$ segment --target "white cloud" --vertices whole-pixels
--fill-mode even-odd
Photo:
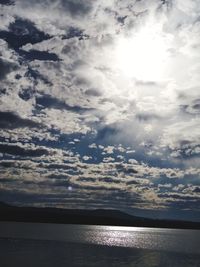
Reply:
[[[87,147],[90,147],[88,148],[96,149],[97,147],[98,146],[94,143],[93,143]]]
[[[85,161],[87,161],[91,159],[93,158],[90,156],[85,155],[81,158]]]

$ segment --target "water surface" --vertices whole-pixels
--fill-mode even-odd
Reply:
[[[55,224],[15,223],[6,223],[0,222],[0,259],[4,266],[38,266],[95,266],[161,266],[181,266],[186,267],[193,266],[200,267],[200,231],[196,230],[181,230],[126,227],[98,226],[69,225]]]

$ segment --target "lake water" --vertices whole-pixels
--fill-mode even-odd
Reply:
[[[143,266],[151,267],[155,266],[188,267],[200,267],[200,230],[181,230],[126,227],[100,226],[92,226],[74,225],[27,223],[0,222],[0,266],[5,267],[19,266],[22,267],[26,266],[30,267],[35,266],[39,267],[82,266],[110,266],[134,266],[138,267]]]

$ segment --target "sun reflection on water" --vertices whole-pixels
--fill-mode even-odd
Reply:
[[[100,245],[126,247],[130,247],[145,248],[150,245],[151,235],[151,234],[146,232],[145,228],[126,227],[112,226],[96,226],[92,229],[94,230],[89,230],[85,237],[84,237],[86,241],[87,242]]]
[[[182,230],[170,229],[150,228],[130,227],[108,226],[84,226],[86,231],[84,231],[84,236],[81,237],[82,239],[86,243],[111,247],[122,247],[142,249],[147,249],[168,251],[175,252],[185,252],[194,251],[194,248],[186,247],[187,240],[191,239],[198,243],[198,242],[195,238],[195,232],[193,233],[191,232],[188,234]],[[181,237],[182,243],[178,241]]]

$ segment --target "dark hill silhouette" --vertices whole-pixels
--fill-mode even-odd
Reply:
[[[0,221],[30,222],[49,223],[79,224],[98,225],[128,226],[145,227],[169,228],[192,229],[200,229],[200,222],[181,221],[173,220],[164,220],[152,219],[134,216],[131,215],[118,210],[106,209],[87,210],[79,209],[71,209],[49,208],[23,207],[10,206],[4,203],[0,202]]]

